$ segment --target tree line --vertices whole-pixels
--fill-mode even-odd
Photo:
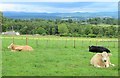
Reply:
[[[76,21],[71,19],[65,20],[58,19],[54,20],[35,19],[14,19],[3,17],[3,21],[2,30],[4,32],[9,31],[13,29],[18,32],[20,32],[20,34],[30,34],[35,35],[33,34],[48,35],[53,35],[62,36],[79,37],[117,37],[118,35],[118,29],[117,24],[118,20],[113,18],[107,18],[109,17],[101,18],[97,17],[95,18],[91,18],[89,19]],[[100,25],[103,24],[103,26]],[[110,26],[107,26],[108,25]]]

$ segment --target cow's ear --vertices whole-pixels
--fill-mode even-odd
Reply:
[[[112,54],[110,53],[108,53],[108,56],[112,56]]]
[[[100,56],[102,56],[102,54],[100,53],[97,54]]]

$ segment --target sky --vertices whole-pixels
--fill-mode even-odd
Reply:
[[[119,2],[119,0],[22,0],[22,2]],[[0,2],[21,2],[21,0],[0,0]]]
[[[118,10],[118,3],[117,1],[119,0],[104,0],[109,2],[101,2],[101,0],[97,0],[100,2],[94,1],[96,0],[90,1],[84,0],[84,3],[83,0],[79,1],[81,0],[57,0],[57,2],[54,0],[48,1],[50,0],[44,0],[44,2],[42,2],[39,0],[25,0],[21,2],[20,0],[14,1],[16,0],[11,0],[9,3],[8,0],[3,0],[1,1],[0,2],[0,11],[9,11],[24,12],[40,12],[55,13],[66,13],[70,12],[68,13],[79,12],[114,12]]]

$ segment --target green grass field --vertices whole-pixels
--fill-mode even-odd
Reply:
[[[1,34],[0,37],[0,77],[2,77],[2,43]]]
[[[36,37],[28,36],[28,44],[34,48],[34,51],[32,52],[11,52],[7,47],[12,41],[12,37],[4,36],[2,38],[2,63],[3,61],[2,74],[4,76],[118,76],[118,44],[117,39],[113,38],[109,39],[107,38],[99,39],[101,38],[94,39],[96,38],[72,38],[68,37],[42,36]],[[115,67],[103,68],[96,68],[91,65],[90,66],[90,61],[91,57],[96,53],[92,53],[88,51],[88,46],[91,45],[101,45],[106,47],[110,49],[112,54],[111,58],[111,62],[116,65]],[[19,37],[15,37],[14,40],[15,44],[24,45],[26,44],[25,36],[21,36]],[[75,42],[75,49],[74,46],[74,40]]]

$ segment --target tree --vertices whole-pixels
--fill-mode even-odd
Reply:
[[[92,31],[90,27],[89,26],[85,28],[84,33],[87,35],[92,33]]]
[[[86,38],[87,34],[89,36],[93,36],[93,34],[98,37],[106,36],[109,37],[109,36],[116,37],[118,36],[118,27],[116,26],[118,21],[117,19],[105,17],[106,18],[92,18],[85,20],[86,19],[79,20],[75,21],[77,20],[68,19],[70,20],[62,20],[58,19],[54,20],[36,19],[28,19],[30,20],[24,19],[12,19],[4,17],[2,19],[3,21],[0,20],[3,24],[2,30],[5,32],[6,31],[12,30],[12,27],[14,27],[14,31],[20,32],[22,34],[41,34],[54,35],[59,34],[57,35],[72,36],[85,36]],[[101,25],[101,23],[105,24],[109,24],[110,25],[110,24],[113,26],[99,26],[100,23]],[[98,25],[94,25],[94,26],[91,24],[98,24]],[[85,24],[82,24],[83,23]]]
[[[93,34],[98,35],[99,33],[99,28],[97,27],[92,27],[92,30]]]
[[[71,23],[74,21],[72,19],[68,19],[68,22]]]
[[[67,24],[59,24],[58,27],[58,31],[61,35],[62,34],[68,33],[68,29],[66,25]]]
[[[56,24],[55,27],[53,29],[54,34],[59,34],[58,31],[58,26]]]
[[[38,34],[41,34],[46,33],[45,29],[41,27],[40,27],[36,30]]]

